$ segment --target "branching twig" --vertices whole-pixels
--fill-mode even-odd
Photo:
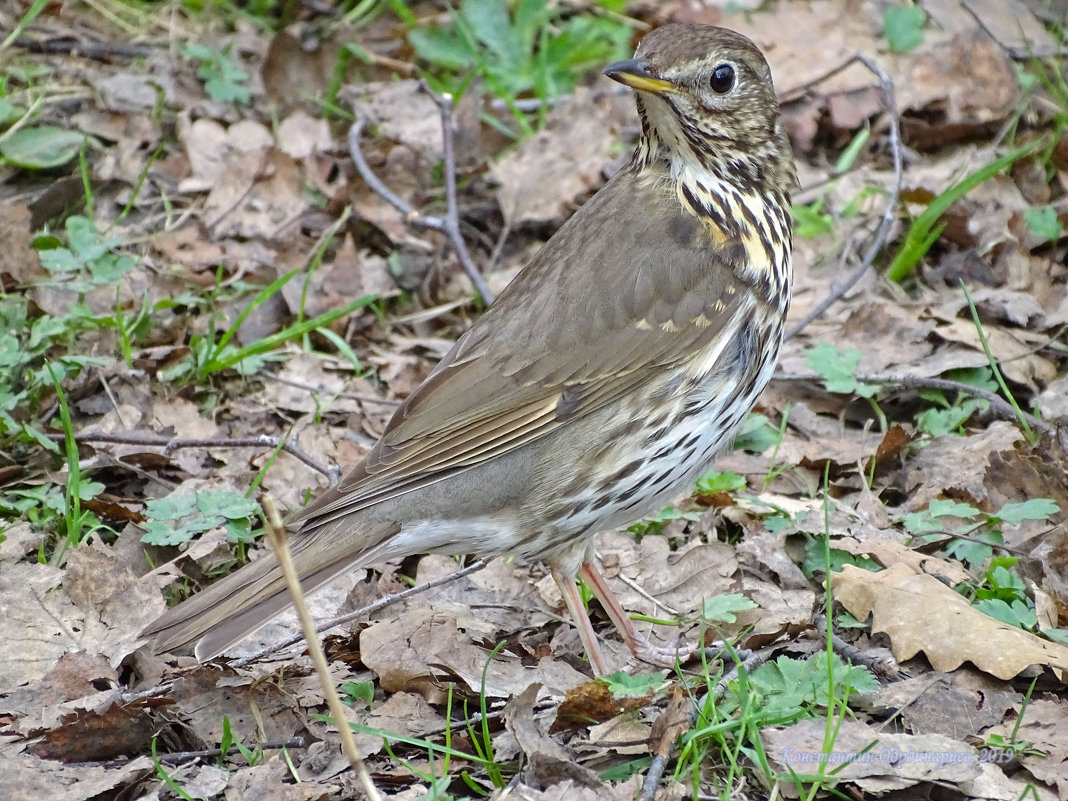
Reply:
[[[73,437],[77,443],[101,443],[124,444],[163,448],[165,455],[169,455],[172,451],[185,448],[231,448],[250,447],[279,448],[293,456],[314,470],[326,476],[330,481],[331,486],[336,484],[340,475],[340,469],[335,465],[326,466],[319,463],[304,451],[295,440],[284,440],[280,438],[265,435],[243,438],[195,438],[191,439],[173,438],[147,434],[119,434],[90,432],[77,434]],[[47,434],[51,439],[60,440],[64,439],[64,434],[56,432]]]
[[[889,135],[894,168],[894,186],[886,204],[880,224],[864,257],[847,279],[838,286],[800,321],[787,332],[786,337],[791,338],[822,314],[856,284],[873,263],[885,244],[890,232],[899,200],[903,178],[903,161],[899,119],[893,82],[878,63],[864,55],[858,54],[840,68],[843,69],[854,61],[860,62],[877,77],[889,117],[890,130]]]
[[[857,381],[891,387],[895,386],[910,389],[928,388],[955,391],[989,402],[992,411],[1003,419],[1018,420],[1017,412],[1014,407],[994,392],[962,382],[941,378],[912,375],[857,374],[854,376]],[[1020,409],[1020,414],[1025,418],[1028,424],[1045,435],[1052,436],[1056,433],[1054,427],[1042,420]],[[802,380],[819,381],[823,377],[813,372],[812,374],[777,374],[776,379],[793,381]]]
[[[423,215],[394,193],[374,174],[363,155],[360,146],[360,136],[369,119],[359,112],[348,134],[349,151],[358,172],[371,189],[401,213],[409,224],[438,231],[448,237],[469,279],[487,304],[491,304],[495,296],[469,254],[460,231],[458,206],[456,195],[456,171],[452,122],[452,95],[436,95],[421,81],[421,88],[429,94],[438,107],[441,116],[444,170],[446,186],[446,214],[444,218],[432,217]]]

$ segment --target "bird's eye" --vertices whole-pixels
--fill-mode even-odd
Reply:
[[[725,94],[731,90],[735,85],[735,69],[729,64],[723,63],[716,66],[711,73],[710,84],[711,89],[718,94]]]

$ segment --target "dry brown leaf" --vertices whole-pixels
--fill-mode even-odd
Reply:
[[[312,783],[288,784],[291,774],[286,760],[274,753],[260,764],[238,770],[230,777],[225,794],[226,801],[263,801],[268,798],[272,801],[320,801],[328,796],[325,787]]]
[[[212,665],[197,665],[175,677],[169,696],[174,702],[172,709],[179,713],[191,732],[205,742],[216,743],[222,741],[224,718],[228,719],[233,737],[248,745],[265,740],[272,741],[285,740],[305,730],[295,699],[275,679],[265,680]]]
[[[616,139],[615,132],[605,125],[601,113],[591,113],[595,95],[591,89],[579,88],[573,96],[548,114],[545,127],[493,165],[492,175],[499,185],[497,196],[501,210],[508,225],[514,228],[526,222],[545,222],[561,219],[574,209],[574,205],[602,181],[602,172],[609,159],[609,152]]]
[[[917,511],[926,508],[932,500],[945,495],[975,503],[981,508],[987,508],[988,485],[987,474],[990,467],[991,455],[1013,450],[1015,443],[1023,438],[1018,428],[1008,421],[996,420],[984,429],[972,432],[966,437],[946,436],[935,439],[913,455],[902,469],[898,479],[908,499],[899,512]]]
[[[8,275],[17,284],[28,284],[47,275],[36,253],[31,247],[31,214],[29,208],[23,203],[6,202],[0,206],[0,241],[4,242],[4,247],[0,249],[0,275]]]
[[[987,728],[1000,722],[1007,710],[1013,708],[1023,698],[1020,694],[980,672],[964,668],[949,674],[929,672],[888,684],[870,699],[868,711],[881,715],[899,714],[912,734],[936,733],[963,740],[977,736]]]
[[[594,786],[588,786],[569,778],[545,787],[533,786],[523,782],[509,785],[494,792],[488,801],[633,801],[639,791],[641,783],[641,775],[635,775],[626,781],[617,783],[599,782]]]
[[[895,657],[900,663],[923,651],[936,671],[946,672],[956,669],[967,660],[982,670],[1004,680],[1010,679],[1032,665],[1049,666],[1060,672],[1068,669],[1068,647],[1045,640],[996,620],[971,607],[965,599],[934,577],[916,574],[907,565],[898,564],[876,574],[847,564],[832,582],[834,598],[859,620],[866,620],[870,613],[873,617],[872,631],[889,635]]]
[[[617,697],[605,682],[596,680],[588,680],[567,690],[565,697],[557,707],[555,719],[550,729],[551,734],[576,728],[584,728],[592,722],[602,722],[610,720],[621,714],[630,713],[645,707],[653,700],[654,693],[651,689],[642,697]]]
[[[498,640],[499,630],[495,624],[487,622],[484,615],[464,604],[435,604],[434,608],[418,606],[394,618],[373,624],[360,634],[361,657],[364,664],[378,675],[382,688],[390,693],[402,690],[419,693],[433,703],[443,703],[447,695],[440,677],[463,681],[472,692],[481,692],[483,670],[490,654],[490,649],[474,642],[491,643]],[[561,691],[588,679],[562,662],[550,659],[542,660],[538,667],[527,667],[504,651],[494,658],[486,674],[485,693],[488,697],[505,697],[520,692],[536,679]]]
[[[752,648],[760,647],[776,640],[785,634],[795,634],[810,627],[815,600],[815,592],[810,589],[783,589],[775,583],[746,576],[742,579],[740,591],[756,604],[758,608],[738,613],[736,622],[732,624],[717,624],[716,631],[726,636],[746,630],[745,646]]]
[[[46,675],[67,651],[74,649],[104,654],[114,667],[135,648],[138,632],[163,610],[162,599],[153,581],[141,582],[105,546],[95,543],[72,549],[69,558],[66,572],[43,564],[21,562],[7,566],[0,573],[0,598],[4,598],[4,614],[0,616],[0,639],[19,659],[9,661],[5,670],[0,672],[0,693],[11,692]]]
[[[325,119],[312,117],[303,111],[297,111],[284,119],[279,123],[277,131],[277,147],[295,159],[305,159],[316,154],[330,149],[334,144],[330,132],[329,124]]]
[[[273,138],[269,130],[260,123],[245,119],[227,129],[215,120],[203,118],[190,122],[187,116],[181,115],[178,121],[178,136],[185,149],[192,175],[178,186],[181,192],[201,192],[211,190],[243,155],[250,155],[257,164],[262,153],[272,146]]]
[[[937,734],[921,735],[893,734],[857,721],[847,720],[837,729],[832,751],[826,755],[822,754],[827,724],[821,720],[804,720],[787,728],[762,730],[769,759],[781,770],[789,769],[799,773],[815,773],[823,761],[827,772],[840,768],[835,774],[838,780],[853,784],[873,794],[908,788],[920,783],[954,783],[972,779],[979,775],[978,754],[968,743]]]
[[[972,577],[959,562],[946,560],[914,550],[894,539],[869,537],[862,541],[852,537],[843,537],[832,540],[831,546],[858,556],[869,556],[883,567],[889,567],[895,564],[907,565],[913,572],[935,576],[953,586]]]
[[[554,714],[536,714],[535,707],[542,692],[542,685],[535,682],[507,702],[502,711],[502,717],[508,730],[516,740],[523,754],[530,758],[535,754],[540,754],[542,758],[559,762],[574,763],[573,755],[558,741],[549,736],[550,728],[553,724]]]
[[[115,798],[123,796],[128,787],[154,771],[153,760],[147,756],[139,757],[118,767],[106,767],[102,765],[71,765],[43,760],[24,754],[16,754],[6,748],[0,751],[0,797],[7,801],[83,801],[96,798]]]

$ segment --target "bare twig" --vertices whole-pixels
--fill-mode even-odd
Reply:
[[[366,616],[394,603],[414,596],[426,591],[443,585],[481,569],[486,565],[486,560],[478,560],[466,568],[415,586],[401,592],[384,596],[364,607],[329,620],[317,622],[316,633],[322,633],[335,627]],[[230,667],[239,668],[244,666],[299,642],[303,639],[303,635],[296,635],[278,643],[269,646],[255,653],[232,662]]]
[[[358,750],[342,704],[335,688],[328,664],[308,609],[289,547],[287,532],[272,497],[268,494],[261,500],[267,523],[266,529],[267,541],[274,553],[283,574],[303,631],[304,636],[332,716],[335,728],[340,737],[343,751],[357,775],[367,798],[373,801],[382,801],[382,797],[374,783]]]
[[[903,178],[903,160],[899,118],[893,82],[878,63],[864,55],[858,54],[840,68],[829,74],[834,74],[855,61],[860,62],[877,77],[889,117],[890,132],[889,136],[894,168],[894,187],[887,201],[880,224],[868,249],[861,261],[847,279],[835,288],[828,296],[787,332],[786,337],[790,339],[822,314],[856,284],[871,266],[885,244],[890,232],[899,200]]]
[[[147,434],[119,434],[90,432],[77,434],[73,437],[77,443],[101,443],[124,444],[163,448],[165,456],[175,450],[187,448],[234,448],[249,447],[278,448],[290,454],[314,470],[328,477],[332,486],[336,484],[340,475],[340,469],[335,465],[326,466],[319,463],[302,450],[296,440],[289,440],[263,435],[257,437],[237,438],[195,438],[189,439],[171,438]],[[64,433],[48,433],[51,439],[60,440],[64,439]]]
[[[95,60],[106,61],[116,58],[130,59],[145,58],[160,49],[147,46],[126,43],[81,41],[72,37],[66,36],[37,40],[25,37],[19,37],[14,40],[13,45],[28,52],[42,54],[59,54]]]
[[[363,155],[360,146],[360,136],[369,119],[359,112],[348,134],[349,151],[358,172],[371,189],[401,213],[409,224],[437,231],[447,236],[455,251],[465,272],[485,302],[491,304],[495,296],[469,254],[460,231],[458,207],[456,193],[456,171],[452,122],[452,95],[437,95],[421,82],[421,87],[433,98],[441,116],[444,169],[446,185],[446,214],[444,218],[423,215],[394,193],[374,174]]]
[[[878,676],[889,681],[899,681],[905,678],[896,661],[891,654],[883,649],[863,650],[849,643],[832,631],[831,637],[833,651],[848,662],[866,667]],[[813,616],[815,627],[821,638],[826,638],[826,616],[820,612]]]
[[[179,764],[199,759],[212,759],[219,756],[223,756],[221,749],[208,749],[197,751],[187,751],[162,753],[158,754],[159,762],[171,764]],[[271,741],[255,744],[261,750],[298,749],[306,747],[305,737],[295,737],[284,741]],[[224,755],[236,754],[241,750],[235,745]]]
[[[1003,419],[1018,420],[1016,409],[1008,402],[994,392],[965,383],[942,378],[903,374],[899,375],[877,374],[855,374],[856,380],[863,383],[879,384],[885,387],[896,387],[908,389],[928,388],[959,392],[989,402],[992,412]],[[1056,433],[1054,427],[1042,420],[1020,409],[1020,413],[1029,425],[1046,435],[1052,436]],[[775,379],[794,381],[819,381],[823,377],[815,373],[809,374],[777,374]]]

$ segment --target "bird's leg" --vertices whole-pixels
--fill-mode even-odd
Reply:
[[[556,566],[550,566],[550,572],[560,591],[596,675],[603,676],[609,674],[608,666],[579,593],[574,573],[559,570]]]
[[[634,656],[641,660],[665,667],[673,667],[676,660],[683,661],[690,656],[696,648],[694,644],[671,647],[656,647],[637,631],[629,617],[613,594],[606,581],[593,564],[587,561],[582,564],[577,574],[589,585]],[[587,624],[592,626],[584,612]]]

